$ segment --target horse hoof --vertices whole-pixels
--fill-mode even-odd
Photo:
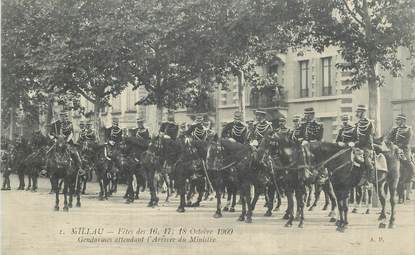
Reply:
[[[386,228],[386,224],[382,222],[380,223],[379,224],[379,228],[383,229]]]
[[[59,211],[59,206],[55,206],[54,209],[54,211]]]
[[[138,200],[139,198],[139,196],[137,194],[134,198]]]
[[[341,221],[340,220],[336,220],[335,225],[335,226],[340,227],[341,223]]]
[[[294,219],[295,221],[299,221],[300,219],[299,215],[298,217],[297,215]]]
[[[285,214],[282,219],[287,220],[289,219],[289,214]]]
[[[251,217],[247,217],[245,220],[245,223],[252,223],[252,218]]]
[[[393,229],[395,227],[394,223],[389,223],[388,227],[389,229]]]
[[[352,213],[357,213],[358,212],[357,208],[354,208],[352,211]]]
[[[330,211],[330,214],[329,212],[328,217],[333,217],[335,213],[333,212],[335,211]]]
[[[284,226],[288,228],[292,227],[292,223],[288,222],[284,225]]]
[[[269,217],[272,216],[272,212],[271,211],[267,211],[264,215],[265,217]]]
[[[311,206],[308,210],[309,211],[313,211],[314,207],[315,206]]]
[[[221,218],[222,216],[222,214],[220,212],[216,212],[213,217],[216,218]]]
[[[64,212],[68,212],[69,210],[68,206],[64,206],[63,209]]]
[[[370,214],[370,209],[367,209],[365,213],[366,214]]]
[[[331,218],[330,218],[329,222],[333,222],[332,223],[336,222],[337,219],[333,217]]]
[[[84,195],[86,194],[85,191],[82,191],[81,194]]]
[[[104,197],[100,196],[99,199],[101,201],[105,200],[104,199]]]
[[[241,215],[238,217],[238,221],[244,221],[245,220],[245,216]]]
[[[336,228],[336,232],[337,231],[341,233],[344,233],[345,232],[345,228],[341,226],[339,226]]]
[[[194,202],[196,203],[191,204],[191,207],[199,207],[200,205],[200,203],[198,202]]]
[[[326,211],[328,207],[328,205],[326,205],[321,209],[324,211]]]
[[[74,206],[72,204],[68,204],[68,207],[71,208]]]
[[[81,207],[81,203],[76,203],[76,207],[80,208]]]
[[[398,202],[398,204],[403,204],[404,200],[403,202],[403,199],[399,199]]]
[[[235,208],[231,207],[229,211],[230,212],[235,212]]]
[[[185,211],[185,209],[181,207],[176,210],[176,211],[180,213],[184,213]]]
[[[279,212],[279,207],[275,207],[273,211],[277,212],[278,210]]]
[[[228,212],[229,210],[229,208],[225,206],[223,209],[224,212]]]
[[[304,228],[304,226],[303,222],[300,222],[298,226],[298,228]]]

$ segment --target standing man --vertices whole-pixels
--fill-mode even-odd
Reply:
[[[179,128],[174,119],[174,113],[170,112],[169,113],[167,118],[167,122],[163,122],[160,127],[160,131],[159,129],[160,134],[164,136],[164,138],[167,138],[175,140],[177,139]]]
[[[349,122],[349,115],[345,114],[341,117],[342,123],[342,127],[341,125],[338,135],[337,133],[336,142],[337,144],[343,147],[353,141],[353,138],[354,128]]]
[[[358,105],[356,111],[356,116],[358,120],[355,125],[353,137],[353,142],[348,144],[352,146],[354,145],[358,148],[362,149],[364,153],[364,161],[366,168],[366,178],[369,182],[373,182],[375,178],[374,177],[374,168],[372,163],[373,157],[373,145],[374,127],[372,121],[366,117],[367,107],[364,105]]]
[[[314,108],[310,107],[304,109],[304,122],[300,124],[299,128],[299,132],[298,141],[302,143],[302,145],[306,144],[310,142],[321,141],[323,136],[323,125],[315,120],[315,115]]]
[[[243,123],[242,112],[238,111],[234,112],[234,117],[233,122],[226,124],[222,131],[222,138],[228,138],[237,142],[244,144],[247,142],[248,134],[248,126]]]
[[[392,130],[388,136],[388,140],[393,142],[396,145],[402,150],[405,156],[404,160],[408,165],[410,169],[411,174],[411,178],[413,178],[415,174],[415,168],[414,164],[411,159],[411,151],[409,145],[411,140],[412,134],[412,127],[406,125],[407,117],[403,114],[398,114],[398,115],[395,120],[396,126]]]
[[[150,140],[150,134],[148,130],[144,125],[144,119],[139,117],[136,120],[137,124],[137,128],[134,129],[133,132],[136,137],[139,138],[143,139],[147,141]]]
[[[262,140],[264,136],[273,130],[271,123],[266,120],[266,112],[262,110],[256,110],[255,113],[257,122],[253,125],[253,130],[250,136],[250,144],[251,146],[258,147]]]

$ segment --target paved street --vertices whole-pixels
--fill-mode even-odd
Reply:
[[[281,211],[268,218],[262,216],[265,211],[262,206],[264,202],[260,199],[252,224],[241,223],[236,221],[238,213],[225,213],[222,219],[213,219],[214,201],[203,201],[201,208],[188,208],[185,214],[175,212],[178,201],[176,197],[168,204],[162,202],[158,208],[146,208],[148,193],[144,193],[134,204],[125,204],[122,195],[126,186],[121,186],[118,193],[107,201],[98,201],[96,193],[98,189],[97,183],[89,184],[87,190],[88,194],[82,197],[82,208],[73,208],[68,212],[53,212],[54,196],[48,194],[49,188],[48,180],[40,179],[40,190],[36,193],[16,190],[1,192],[1,217],[2,237],[1,254],[7,255],[40,254],[118,254],[156,254],[305,254],[339,254],[347,251],[351,254],[415,254],[415,202],[411,201],[404,205],[397,205],[396,229],[377,229],[377,208],[373,208],[371,215],[360,214],[350,214],[350,228],[344,233],[337,233],[332,223],[328,222],[327,212],[319,209],[312,212],[306,212],[306,222],[304,230],[295,227],[285,229]],[[17,187],[17,178],[12,177],[12,187]]]

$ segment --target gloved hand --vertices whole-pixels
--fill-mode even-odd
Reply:
[[[301,145],[303,146],[308,144],[309,142],[305,140],[303,141],[302,141]]]
[[[164,135],[163,137],[167,139],[171,139],[172,138],[168,135]]]
[[[259,145],[258,141],[256,140],[254,140],[250,142],[251,147],[252,146],[256,146],[255,147]]]
[[[344,147],[346,144],[343,142],[338,142],[338,145],[342,147]]]
[[[115,142],[111,140],[110,139],[109,144],[113,146],[115,143]]]
[[[237,141],[233,138],[228,138],[229,141],[235,142]]]
[[[355,143],[353,142],[349,142],[348,145],[350,147],[354,147],[355,145]]]

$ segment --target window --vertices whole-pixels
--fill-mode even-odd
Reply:
[[[303,61],[301,61],[299,62],[300,66],[300,97],[308,97],[309,95],[308,81],[309,71],[309,61],[307,60]]]
[[[268,74],[272,75],[277,74],[278,74],[278,64],[273,64],[269,66],[268,69]]]
[[[112,113],[121,113],[121,95],[118,95],[118,96],[112,99]]]
[[[322,58],[322,74],[323,96],[327,96],[332,94],[332,90],[331,77],[332,77],[331,72],[331,57],[326,57],[328,58]]]
[[[127,91],[126,95],[127,103],[127,107],[126,111],[129,112],[136,112],[137,108],[135,104],[137,100],[136,93],[137,95],[137,91],[132,89],[132,87],[129,87],[125,90]]]

